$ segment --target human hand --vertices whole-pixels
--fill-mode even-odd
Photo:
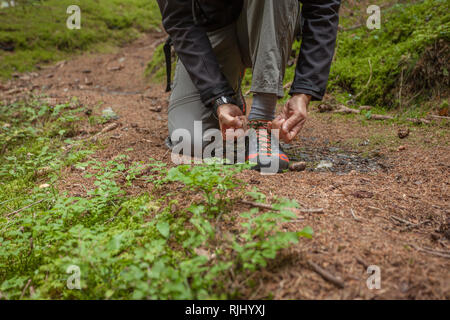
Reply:
[[[307,119],[308,115],[308,106],[311,100],[311,96],[304,94],[294,94],[288,101],[284,107],[280,115],[273,120],[271,125],[272,129],[278,129],[280,138],[286,143],[290,143],[297,135],[303,127]]]
[[[223,104],[218,107],[217,111],[220,127],[224,140],[237,138],[245,135],[245,129],[247,121],[246,117],[238,106],[231,104]]]

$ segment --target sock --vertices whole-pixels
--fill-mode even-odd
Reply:
[[[275,117],[275,111],[278,98],[277,94],[263,93],[254,93],[253,98],[253,102],[251,110],[249,116],[249,120],[265,120],[272,121]]]

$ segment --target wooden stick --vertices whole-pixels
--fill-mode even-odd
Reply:
[[[360,114],[363,109],[359,109],[359,110],[346,107],[345,105],[340,105],[338,109],[331,112],[341,114]],[[391,120],[395,119],[395,117],[387,115],[373,114],[372,114],[368,120]],[[426,119],[420,118],[421,119],[411,118],[406,118],[405,121],[411,122],[417,124],[430,124],[431,122],[432,121]],[[324,108],[320,109],[319,107],[319,111],[323,112],[332,111]],[[444,119],[449,118],[450,118],[450,117],[444,117]],[[438,116],[433,116],[433,118],[437,117]]]
[[[444,116],[433,115],[429,115],[428,118],[430,118],[440,120],[450,120],[450,117]]]
[[[386,115],[373,114],[370,116],[370,120],[393,120],[394,118],[394,117]]]
[[[412,122],[416,124],[430,124],[431,122],[431,121],[421,118],[422,119],[411,118],[407,118],[404,120],[411,122]]]
[[[407,220],[405,220],[396,216],[391,216],[392,219],[398,221],[396,222],[400,222],[408,225],[417,225]]]
[[[336,277],[313,262],[309,260],[307,262],[308,264],[312,269],[314,271],[324,278],[326,280],[330,282],[339,288],[344,288],[345,286],[344,282],[339,278]]]
[[[250,201],[244,200],[240,200],[241,203],[251,206],[263,209],[269,210],[280,211],[271,205],[270,204],[266,204]],[[294,212],[299,213],[322,213],[324,212],[323,208],[310,209],[296,208],[288,208]]]
[[[392,219],[398,222],[406,224],[407,226],[405,230],[411,229],[412,228],[416,228],[420,226],[429,222],[431,222],[431,220],[427,220],[417,223],[413,223],[407,220],[405,220],[396,216],[391,216],[391,220]]]
[[[32,280],[30,279],[29,279],[24,288],[21,294],[20,299],[22,299],[24,295]]]
[[[351,207],[350,211],[353,217],[356,221],[361,222],[362,221],[361,218],[357,217],[354,212],[352,208]]]
[[[368,266],[366,262],[359,257],[356,257],[356,261],[360,264],[366,269],[368,268]]]
[[[421,252],[424,252],[433,255],[445,258],[450,259],[450,252],[444,252],[427,249],[416,246],[418,245],[412,244],[411,245],[412,247]]]
[[[26,206],[22,208],[7,214],[6,217],[9,217],[16,214],[21,212],[29,208],[42,202],[48,199],[42,199],[38,201]]]
[[[343,105],[340,105],[338,110],[333,111],[333,113],[348,114],[360,114],[361,110],[357,110],[355,109],[349,108]]]

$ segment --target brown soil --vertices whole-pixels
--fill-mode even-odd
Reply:
[[[237,282],[233,285],[242,291],[242,298],[266,298],[272,294],[275,299],[450,299],[449,186],[450,151],[448,126],[412,127],[410,135],[402,141],[397,136],[398,125],[374,121],[366,122],[350,117],[316,113],[312,109],[311,118],[301,136],[292,145],[300,160],[304,151],[311,157],[306,159],[311,169],[322,154],[341,154],[370,159],[367,163],[374,165],[368,169],[362,161],[353,167],[341,170],[290,172],[274,176],[264,176],[250,170],[240,174],[250,189],[256,186],[268,196],[269,201],[275,197],[286,197],[296,200],[305,207],[325,209],[323,214],[304,214],[297,221],[286,226],[288,230],[299,230],[310,224],[316,233],[312,240],[301,240],[298,245],[284,252],[264,270],[251,275],[257,286],[251,289],[240,288]],[[117,128],[103,135],[101,139],[103,147],[93,156],[100,161],[109,160],[120,154],[128,154],[132,161],[147,161],[149,157],[169,163],[170,155],[164,143],[167,133],[167,96],[162,85],[151,83],[142,76],[156,44],[162,40],[163,34],[150,34],[136,42],[111,54],[87,54],[42,70],[29,78],[13,80],[3,84],[3,100],[17,100],[32,89],[34,93],[42,93],[57,100],[66,101],[75,96],[98,115],[106,107],[111,107],[120,116]],[[69,168],[59,186],[75,194],[82,194],[85,186],[90,184],[75,169]],[[344,281],[345,287],[341,289],[328,282],[307,266],[308,259]],[[368,265],[378,265],[381,269],[381,290],[369,290],[366,285]],[[150,184],[136,183],[129,192],[137,193],[149,190]],[[93,128],[87,124],[80,131],[81,137],[87,137],[102,128]],[[249,208],[242,205],[233,209],[236,214]],[[162,112],[155,112],[150,109],[162,106]]]

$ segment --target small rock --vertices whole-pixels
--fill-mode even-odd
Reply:
[[[51,172],[52,169],[49,167],[44,167],[39,169],[38,169],[36,173],[36,177],[41,177],[46,175]]]
[[[431,233],[430,236],[433,241],[437,241],[441,238],[440,234],[433,232],[435,233]]]
[[[108,69],[108,71],[119,71],[124,68],[123,65],[118,65],[120,66],[115,66]]]
[[[111,107],[107,107],[109,108],[105,108],[102,112],[102,117],[108,120],[115,120],[119,119],[119,116],[115,113]]]
[[[307,165],[306,162],[294,162],[289,165],[289,169],[292,171],[296,171],[298,172],[303,171],[305,170]]]
[[[318,106],[318,111],[321,113],[329,112],[333,110],[333,107],[330,105],[326,104],[322,104]]]
[[[407,149],[406,146],[402,145],[398,147],[398,151],[403,151]]]
[[[333,163],[329,161],[325,160],[323,160],[317,165],[317,169],[327,168],[331,168],[333,167]]]
[[[162,110],[162,106],[159,105],[151,108],[150,109],[151,111],[156,112],[161,112]]]
[[[398,130],[398,137],[401,139],[403,139],[409,136],[410,132],[409,128],[402,128],[404,129],[400,128]]]
[[[2,127],[5,129],[7,129],[11,127],[11,124],[7,123],[4,123]]]
[[[49,188],[50,186],[51,185],[44,183],[46,184],[42,184],[38,187],[41,189]]]

